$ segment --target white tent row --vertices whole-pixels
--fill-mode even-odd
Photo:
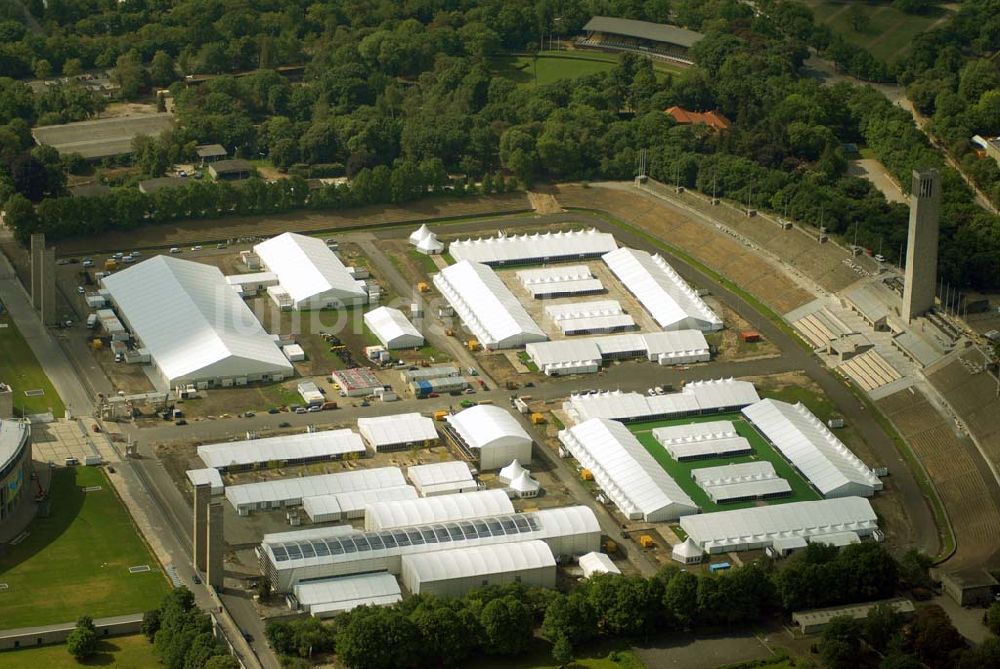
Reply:
[[[485,264],[462,261],[448,267],[433,276],[433,283],[447,300],[466,327],[473,332],[484,347],[491,349],[516,348],[535,341],[543,341],[548,338],[493,270]]]
[[[594,278],[590,269],[585,265],[556,265],[556,266],[518,271],[516,276],[527,291],[536,299],[600,293],[606,291],[600,279]]]
[[[752,383],[731,379],[717,379],[691,382],[685,385],[681,392],[650,396],[632,392],[612,391],[584,394],[573,394],[563,406],[568,415],[577,423],[593,418],[605,418],[627,422],[656,420],[734,411],[741,409],[760,400]]]
[[[228,500],[240,515],[247,515],[253,510],[277,509],[301,504],[304,498],[309,497],[365,490],[407,486],[401,470],[397,467],[383,467],[372,469],[361,469],[328,474],[275,480],[231,486],[227,486],[225,493]]]
[[[384,306],[380,306],[365,313],[363,319],[365,324],[386,348],[391,350],[396,349],[416,348],[424,345],[424,337],[399,309]]]
[[[685,364],[710,361],[710,348],[703,334],[696,330],[666,332],[621,334],[531,343],[526,346],[526,352],[539,369],[549,376],[596,372],[604,361],[643,357],[662,365]]]
[[[296,584],[293,590],[295,603],[303,610],[313,616],[323,618],[364,605],[378,606],[393,604],[402,600],[400,587],[395,577],[387,573],[374,573],[319,580]]]
[[[334,308],[367,303],[367,291],[361,287],[334,252],[320,239],[288,232],[255,245],[253,249],[267,270],[278,276],[280,289],[291,299],[293,308],[300,310]]]
[[[609,268],[652,316],[664,330],[696,329],[706,331],[722,330],[722,321],[672,267],[660,255],[651,255],[647,252],[623,247],[604,255],[603,259]]]
[[[292,464],[335,459],[350,454],[364,454],[366,450],[361,438],[357,433],[345,428],[238,441],[204,445],[197,447],[197,454],[206,466],[223,471],[244,469],[267,463]]]
[[[320,495],[303,498],[302,503],[303,510],[313,523],[336,522],[364,517],[367,506],[372,503],[382,501],[412,501],[418,499],[418,494],[415,488],[411,486],[397,486],[399,487],[381,488]]]
[[[855,455],[815,416],[801,403],[794,405],[771,399],[766,399],[743,409],[743,413],[774,445],[777,450],[816,487],[824,497],[870,496],[882,489],[883,484],[867,465]]]
[[[665,448],[672,458],[679,461],[726,456],[747,455],[754,450],[747,439],[739,435],[731,421],[710,421],[654,428],[652,434],[656,441]]]
[[[841,499],[797,502],[686,516],[680,519],[680,526],[692,541],[705,552],[711,554],[765,548],[777,541],[793,538],[813,541],[822,536],[852,531],[861,537],[871,535],[878,527],[876,514],[869,501],[860,497],[846,497]]]
[[[456,261],[464,260],[492,265],[516,264],[538,261],[552,261],[598,257],[617,248],[613,235],[593,229],[585,230],[574,230],[507,236],[502,234],[492,237],[454,241],[448,247],[449,252]]]
[[[377,452],[393,451],[411,447],[420,447],[438,440],[438,435],[432,419],[415,412],[373,417],[360,417],[357,421],[358,429],[365,442]]]
[[[718,503],[772,498],[791,494],[792,490],[788,481],[778,476],[772,464],[764,460],[695,469],[691,473],[694,480],[706,493],[712,501]]]
[[[563,446],[586,468],[590,470],[596,482],[627,518],[651,522],[672,520],[685,515],[699,512],[697,505],[663,469],[646,450],[634,435],[622,423],[604,419],[593,419],[559,432],[558,437]]]

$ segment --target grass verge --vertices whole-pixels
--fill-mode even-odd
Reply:
[[[65,645],[48,646],[11,651],[0,652],[0,669],[22,669],[26,667],[45,667],[45,669],[67,669],[90,666],[114,667],[118,669],[144,669],[160,666],[159,660],[154,655],[152,646],[141,634],[121,637],[103,638],[98,642],[97,651],[94,657],[83,663],[78,663],[69,653]]]
[[[75,621],[83,613],[98,618],[146,611],[156,606],[169,589],[159,564],[144,543],[104,472],[97,467],[53,468],[50,493],[50,515],[36,519],[28,528],[28,536],[0,557],[0,580],[9,586],[0,593],[0,620],[4,629]],[[131,574],[128,567],[148,564],[150,572]],[[84,493],[84,487],[100,486],[100,490]]]
[[[0,372],[0,380],[9,384],[13,391],[15,415],[43,413],[51,410],[56,417],[63,417],[65,409],[63,403],[25,340],[8,314],[2,314],[0,318]],[[24,396],[25,391],[42,389],[43,395],[35,397]]]

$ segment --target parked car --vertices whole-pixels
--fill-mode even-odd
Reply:
[[[268,414],[276,414],[281,413],[279,409],[275,407],[271,407],[273,408],[268,409]]]
[[[84,286],[78,286],[77,291],[80,294],[85,294],[85,290]]]
[[[192,247],[191,246],[191,251],[198,251],[202,250],[202,246],[201,245],[197,245]]]
[[[322,411],[322,406],[320,405],[313,405],[315,406],[311,406],[306,410],[309,412],[318,412]]]
[[[298,407],[294,410],[296,414],[304,414],[308,412],[308,411],[309,410],[304,407]]]
[[[181,253],[181,249],[177,247],[173,247],[169,249],[169,253],[173,254],[177,254]]]
[[[183,418],[180,418],[175,420],[175,425],[178,426],[182,426],[187,425],[187,421]]]
[[[291,427],[291,424],[288,422],[282,422],[277,426],[280,428],[286,428]]]

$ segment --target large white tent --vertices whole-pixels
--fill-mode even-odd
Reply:
[[[686,364],[709,361],[711,356],[709,346],[702,333],[696,329],[664,332],[619,334],[528,343],[525,351],[541,371],[550,376],[597,372],[605,361],[643,357],[663,365]]]
[[[883,484],[867,465],[855,455],[815,416],[801,403],[795,405],[771,399],[766,399],[743,409],[743,413],[774,445],[777,450],[816,487],[823,496],[829,498],[856,496],[868,497],[883,488]]]
[[[399,309],[384,306],[380,306],[365,313],[363,319],[365,324],[387,349],[397,349],[416,348],[424,345],[424,337]]]
[[[493,516],[514,513],[514,507],[504,490],[493,489],[473,492],[427,497],[405,502],[389,501],[374,502],[365,509],[365,530],[373,530]]]
[[[286,537],[281,533],[265,535],[260,551],[266,577],[270,579],[273,591],[281,593],[288,592],[297,582],[338,576],[385,571],[395,574],[400,572],[402,555],[434,552],[466,547],[538,540],[544,541],[555,556],[575,556],[600,549],[601,527],[593,511],[586,505],[545,509],[530,512],[361,532],[346,533],[342,527],[335,526],[306,534],[295,530]]]
[[[406,476],[416,488],[422,497],[428,497],[475,491],[478,486],[467,463],[457,460],[439,462],[407,467]]]
[[[464,324],[475,334],[482,346],[491,349],[516,348],[535,341],[543,341],[548,338],[494,271],[485,264],[463,261],[450,266],[435,274],[433,280],[434,284],[448,301]]]
[[[376,606],[393,604],[402,600],[400,587],[395,577],[387,573],[374,573],[319,580],[296,584],[293,590],[295,603],[303,610],[315,617],[325,618],[364,605]]]
[[[349,454],[364,454],[366,449],[360,436],[349,429],[337,429],[229,442],[203,445],[197,448],[197,454],[206,466],[223,471],[246,469],[269,463],[287,465],[337,459]]]
[[[685,385],[681,392],[652,396],[631,392],[614,391],[572,395],[563,406],[569,416],[576,422],[582,422],[591,418],[607,418],[624,422],[646,421],[736,411],[761,400],[752,383],[731,379],[716,379],[691,382]]]
[[[653,317],[664,330],[698,329],[704,331],[715,331],[723,328],[722,321],[672,267],[660,255],[651,255],[644,251],[623,247],[604,255],[603,259],[610,269]]]
[[[672,520],[685,515],[699,512],[697,505],[663,469],[628,429],[619,422],[603,419],[593,419],[559,432],[558,437],[563,446],[586,468],[590,470],[596,482],[627,518],[651,522]]]
[[[247,515],[254,510],[267,510],[302,504],[303,498],[365,490],[400,487],[407,485],[401,470],[397,467],[381,467],[382,468],[352,470],[336,473],[274,480],[230,486],[226,488],[225,494],[227,499],[240,515]]]
[[[365,441],[377,452],[385,452],[425,446],[434,442],[439,438],[433,420],[418,413],[410,413],[371,417],[360,417],[357,421],[358,430]]]
[[[447,421],[465,447],[478,456],[481,470],[490,470],[502,468],[516,458],[523,464],[530,463],[532,456],[532,439],[518,421],[509,411],[495,405],[479,405],[448,416]]]
[[[293,367],[247,306],[226,282],[221,270],[211,266],[162,255],[158,255],[101,280],[119,314],[147,352],[164,388],[171,388],[183,384],[214,386],[243,385],[249,382],[281,380],[294,374]]]
[[[578,563],[583,573],[584,578],[589,578],[594,575],[599,574],[612,574],[619,575],[622,573],[607,554],[595,551],[584,555],[580,557]]]
[[[442,254],[445,245],[437,239],[437,235],[429,229],[427,225],[423,224],[409,236],[409,241],[411,245],[415,246],[417,251],[426,255]]]
[[[431,594],[439,596],[460,596],[472,589],[489,585],[501,585],[509,583],[520,583],[527,586],[555,588],[556,562],[551,550],[543,541],[535,540],[522,542],[484,546],[476,546],[432,553],[404,555],[401,562],[401,579],[405,587],[413,594]]]
[[[535,299],[542,299],[578,295],[596,294],[606,291],[600,279],[594,278],[590,268],[585,265],[555,265],[555,266],[522,270],[517,272],[516,276],[523,286]]]
[[[320,239],[293,233],[284,233],[254,246],[254,251],[268,271],[277,275],[281,289],[291,299],[293,308],[303,310],[333,308],[367,303],[367,291],[351,275],[336,254]]]
[[[449,252],[457,262],[464,260],[491,265],[521,264],[531,262],[568,260],[598,257],[617,248],[613,235],[594,229],[525,234],[514,236],[501,235],[492,237],[454,241],[449,246]]]
[[[738,434],[732,421],[709,421],[653,428],[652,434],[656,441],[665,448],[672,458],[679,461],[751,454],[753,450],[748,440]]]
[[[765,548],[780,540],[795,539],[812,541],[825,535],[853,532],[860,536],[868,536],[878,529],[876,513],[867,499],[856,497],[845,497],[839,499],[785,503],[681,517],[680,526],[692,541],[706,553],[718,553]]]

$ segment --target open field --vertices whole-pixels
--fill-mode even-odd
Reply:
[[[493,59],[494,73],[522,85],[547,85],[561,80],[574,79],[611,70],[619,63],[619,54],[588,51],[539,51],[537,58],[527,55],[513,55]],[[654,61],[653,66],[658,76],[664,76],[669,73],[680,73],[684,69],[680,66]]]
[[[629,428],[659,464],[698,505],[705,512],[743,508],[757,506],[761,502],[751,501],[718,504],[712,501],[704,491],[692,478],[692,470],[701,468],[764,460],[772,463],[778,475],[788,481],[792,489],[792,495],[765,501],[766,504],[777,504],[790,502],[818,500],[820,496],[763,437],[755,428],[738,413],[733,413],[651,422],[629,424]],[[737,432],[748,440],[755,451],[752,455],[703,459],[681,462],[674,460],[653,436],[652,429],[659,427],[711,421],[731,419]]]
[[[62,416],[64,412],[63,402],[46,376],[31,350],[8,314],[4,313],[0,317],[0,380],[12,386],[15,414],[27,413],[31,414],[52,411],[55,416]],[[30,390],[43,390],[43,395],[28,397],[23,393]]]
[[[9,585],[0,595],[0,620],[6,629],[71,621],[86,613],[96,618],[140,612],[154,608],[168,591],[168,585],[155,559],[137,534],[132,522],[101,469],[77,467],[53,469],[50,496],[50,516],[37,518],[28,528],[28,536],[0,558],[0,581]],[[148,564],[149,572],[131,574],[128,567]],[[100,486],[100,490],[84,493],[84,487]]]
[[[79,663],[71,656],[64,645],[58,645],[12,651],[0,652],[0,669],[20,669],[24,667],[44,667],[48,669],[71,669],[79,667],[114,667],[118,669],[147,669],[151,667],[159,666],[159,661],[153,654],[153,646],[141,635],[105,638],[99,641],[96,655],[85,663]]]
[[[925,16],[907,14],[895,8],[889,3],[860,3],[831,0],[802,0],[813,12],[817,23],[826,25],[849,41],[870,51],[876,58],[888,62],[892,62],[907,52],[915,36],[938,25],[949,18],[950,12],[937,8],[935,12]],[[854,6],[859,7],[867,18],[868,24],[860,33],[851,25],[849,9]]]

